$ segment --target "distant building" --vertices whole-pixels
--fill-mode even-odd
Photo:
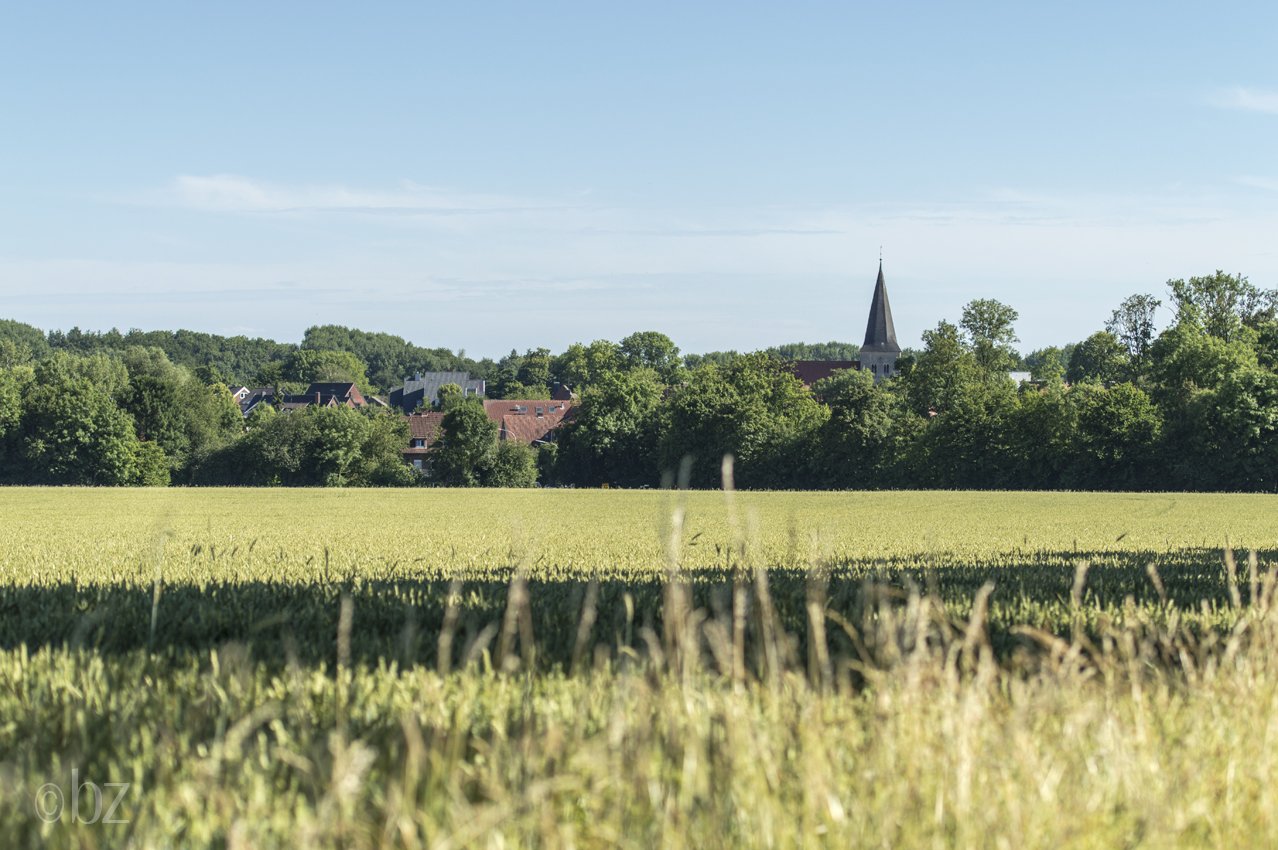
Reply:
[[[281,397],[280,412],[286,413],[312,406],[330,407],[335,406],[344,406],[352,408],[362,408],[368,403],[356,385],[349,382],[317,382],[310,385],[306,393],[298,394],[286,394]]]
[[[442,437],[442,421],[444,414],[440,412],[407,415],[410,433],[408,447],[402,451],[405,463],[429,475],[432,465],[432,455]]]
[[[821,361],[801,360],[791,361],[790,366],[796,377],[808,387],[830,376],[835,370],[850,369],[867,369],[873,374],[875,383],[896,374],[896,362],[901,350],[897,342],[881,262],[872,299],[866,333],[860,352],[860,359],[852,361]]]
[[[570,419],[576,409],[565,400],[486,400],[484,404],[485,411],[491,420],[499,425],[498,440],[517,440],[527,445],[553,442],[556,438],[555,429],[563,422]]]
[[[897,342],[881,262],[872,301],[865,339],[861,347],[860,360],[862,369],[868,368],[872,373],[876,383],[895,374],[895,365],[901,350]]]
[[[405,378],[403,387],[392,390],[388,400],[390,407],[399,409],[406,414],[410,414],[421,404],[430,407],[436,403],[439,388],[448,383],[457,384],[462,390],[464,395],[483,397],[486,391],[486,382],[481,379],[471,379],[468,372],[452,371],[440,372],[417,373],[411,378]]]
[[[355,408],[362,408],[368,404],[362,393],[354,383],[346,382],[318,382],[310,384],[306,394],[318,394],[324,404],[331,398],[336,404]]]
[[[238,399],[242,413],[245,417],[249,416],[258,405],[263,404],[269,407],[273,401],[275,393],[275,387],[242,388],[244,397]]]
[[[281,403],[279,407],[279,412],[288,414],[298,410],[313,406],[336,407],[338,403],[335,397],[331,396],[326,397],[319,393],[304,393],[302,394],[285,394],[281,396]]]
[[[1018,386],[1025,383],[1033,381],[1032,373],[1028,371],[1010,371],[1008,375],[1010,379],[1017,383]]]
[[[854,360],[852,361],[792,361],[790,365],[794,374],[805,386],[810,388],[814,384],[831,376],[834,371],[861,368],[860,361]]]
[[[498,425],[498,440],[515,440],[534,447],[556,440],[555,428],[570,419],[575,410],[566,400],[486,400],[482,403],[489,419]],[[408,446],[401,451],[405,463],[429,475],[432,469],[434,455],[444,438],[443,421],[445,414],[439,411],[408,414],[405,418],[409,426]]]

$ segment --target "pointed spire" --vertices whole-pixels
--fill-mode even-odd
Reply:
[[[861,351],[868,352],[899,353],[901,349],[897,343],[882,267],[881,260],[873,296],[865,338]]]

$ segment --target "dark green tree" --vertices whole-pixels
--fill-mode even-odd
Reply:
[[[956,326],[942,320],[935,329],[922,331],[924,350],[919,353],[917,362],[901,377],[908,405],[917,414],[927,416],[948,409],[959,391],[965,386],[978,378],[979,371],[975,359],[963,340]]]
[[[498,443],[481,475],[483,485],[489,487],[518,488],[529,488],[536,485],[538,476],[537,451],[516,440],[502,440]]]
[[[827,343],[808,344],[800,342],[772,347],[766,350],[770,355],[778,359],[788,361],[800,360],[821,361],[850,361],[859,359],[860,346],[850,343],[832,341]]]
[[[524,386],[530,389],[540,390],[548,396],[548,388],[550,383],[551,367],[551,358],[549,349],[543,348],[529,349],[523,357],[516,375],[517,380]]]
[[[1075,346],[1070,358],[1066,379],[1072,384],[1087,381],[1112,382],[1123,380],[1128,374],[1129,370],[1127,350],[1112,333],[1103,331],[1096,333]]]
[[[207,385],[193,378],[181,385],[178,391],[182,426],[185,437],[184,446],[181,440],[174,444],[181,446],[185,454],[174,452],[174,463],[180,483],[185,483],[189,478],[192,470],[201,463],[206,456],[226,445],[242,433],[244,426],[242,412],[227,388],[221,384]]]
[[[326,407],[313,406],[288,414],[262,414],[244,436],[222,445],[201,458],[195,472],[195,482],[207,485],[359,486],[411,486],[421,483],[421,476],[404,463],[402,453],[408,442],[408,425],[403,418],[380,411],[362,411],[342,406]]]
[[[818,429],[813,447],[813,480],[823,486],[839,489],[880,489],[897,484],[897,421],[907,415],[897,409],[897,396],[887,391],[884,385],[876,385],[870,372],[856,370],[840,370],[813,386],[813,394],[829,405],[830,417]]]
[[[1125,349],[1133,378],[1143,375],[1149,357],[1149,351],[1153,338],[1155,315],[1162,302],[1148,294],[1136,294],[1124,299],[1105,324],[1105,328]]]
[[[461,387],[455,383],[447,383],[440,386],[437,392],[437,406],[440,411],[446,412],[450,411],[460,404],[465,400],[465,394]]]
[[[30,366],[0,368],[0,481],[13,480],[23,472],[21,451],[23,398],[34,379]]]
[[[145,442],[155,442],[170,455],[185,455],[188,445],[183,420],[184,416],[180,386],[170,381],[144,374],[134,377],[120,399],[120,406],[133,417],[135,431],[139,439]]]
[[[554,358],[552,362],[552,375],[553,379],[567,385],[579,393],[591,386],[606,373],[617,371],[624,368],[624,361],[617,345],[606,340],[596,340],[588,346],[578,343],[569,346],[568,350]]]
[[[1161,428],[1161,418],[1158,411],[1144,392],[1128,382],[1109,389],[1089,387],[1077,391],[1084,394],[1078,406],[1077,456],[1065,483],[1079,489],[1129,490],[1146,488],[1155,474],[1154,461]]]
[[[1016,367],[1020,359],[1010,345],[1019,341],[1013,329],[1019,314],[1011,307],[992,299],[976,299],[964,306],[960,326],[966,333],[977,367],[986,378],[1002,378],[1004,373]]]
[[[1030,368],[1032,380],[1048,383],[1060,382],[1064,379],[1066,372],[1066,359],[1063,351],[1056,347],[1049,347],[1033,352],[1031,356],[1026,358],[1026,363]]]
[[[85,377],[68,377],[50,382],[42,382],[30,389],[23,402],[22,427],[24,438],[23,453],[31,483],[125,486],[135,483],[138,442],[134,433],[131,417],[119,409],[109,395]]]
[[[1214,275],[1167,281],[1172,303],[1177,312],[1176,322],[1198,324],[1207,335],[1229,342],[1243,339],[1243,328],[1255,328],[1263,322],[1274,322],[1278,299],[1278,290],[1260,290],[1240,274],[1228,275],[1218,269]]]
[[[1149,374],[1155,385],[1155,395],[1164,406],[1185,387],[1212,389],[1217,387],[1233,372],[1258,367],[1256,352],[1248,342],[1241,340],[1228,341],[1221,337],[1208,334],[1199,323],[1190,319],[1165,330],[1151,346]]]
[[[206,385],[221,384],[226,385],[230,383],[217,367],[213,365],[204,365],[196,368],[193,373],[195,378],[202,383]]]
[[[166,487],[170,485],[171,479],[170,461],[163,450],[156,442],[141,442],[136,447],[134,478],[132,482],[138,486],[157,487]]]
[[[479,486],[496,450],[498,425],[489,418],[480,401],[471,397],[443,416],[442,425],[444,433],[443,444],[434,463],[434,475],[439,482],[448,486]]]
[[[730,452],[736,459],[736,482],[743,489],[811,488],[812,484],[809,450],[816,431],[829,416],[829,409],[818,403],[785,365],[760,351],[743,356],[726,367],[707,367],[691,373],[686,384],[673,391],[665,407],[664,431],[658,445],[658,464],[661,472],[678,470],[685,455],[693,458],[690,483],[696,488],[720,487],[722,457]]]
[[[1011,381],[991,382],[976,381],[959,385],[951,395],[948,402],[913,445],[908,459],[916,486],[967,489],[1011,488],[1017,486],[1018,463],[1013,448],[1011,421],[1017,406],[1017,393]]]
[[[554,473],[557,480],[584,486],[596,486],[605,482],[631,487],[660,482],[656,453],[660,430],[660,405],[663,387],[661,378],[651,370],[638,369],[625,372],[604,372],[595,384],[583,391],[573,418],[560,426]]]
[[[681,370],[682,362],[679,356],[679,349],[668,336],[655,331],[635,332],[622,339],[618,346],[618,351],[628,368],[645,368],[653,370],[668,383],[674,382],[675,374]]]
[[[1008,412],[1005,425],[1008,432],[1006,443],[1013,459],[1007,486],[1014,489],[1056,489],[1062,487],[1062,476],[1071,462],[1076,441],[1077,413],[1072,392],[1058,378],[1041,389],[1034,386],[1022,386],[1017,395],[1016,403]]]
[[[728,351],[717,351],[704,354],[689,354],[684,357],[684,366],[686,370],[690,371],[702,368],[706,366],[726,366],[739,359],[742,355],[733,349]]]
[[[45,334],[39,329],[28,324],[6,319],[0,319],[0,340],[10,341],[16,350],[25,350],[31,359],[42,360],[49,354],[49,347]]]
[[[455,352],[446,348],[426,348],[409,343],[400,337],[384,333],[367,332],[335,325],[313,326],[306,331],[301,348],[321,351],[343,351],[351,353],[366,366],[367,377],[372,385],[385,393],[400,385],[405,377],[418,372],[459,371],[468,372],[472,378],[492,380],[494,364],[490,359],[477,361],[467,357],[464,350]]]
[[[1217,391],[1210,394],[1210,437],[1204,441],[1216,468],[1218,478],[1213,484],[1217,489],[1273,492],[1278,491],[1278,375],[1261,369],[1241,368],[1227,376]]]
[[[305,386],[315,382],[354,383],[364,395],[373,395],[375,391],[365,375],[365,365],[348,351],[319,351],[311,349],[301,349],[290,355],[283,365],[280,376],[283,381]],[[259,380],[270,375],[259,374]]]

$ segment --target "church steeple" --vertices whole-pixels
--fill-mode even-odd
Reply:
[[[871,305],[865,338],[861,350],[867,352],[899,354],[901,350],[897,342],[882,267],[881,260]]]
[[[860,363],[862,369],[870,371],[873,375],[876,383],[896,374],[895,364],[901,350],[897,342],[882,267],[882,259],[880,265],[872,301],[864,343],[861,348]]]

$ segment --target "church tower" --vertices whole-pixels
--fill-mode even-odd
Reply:
[[[862,370],[870,370],[876,383],[895,374],[895,364],[901,350],[897,342],[882,267],[881,261],[874,291],[864,343],[861,348],[860,361]]]

